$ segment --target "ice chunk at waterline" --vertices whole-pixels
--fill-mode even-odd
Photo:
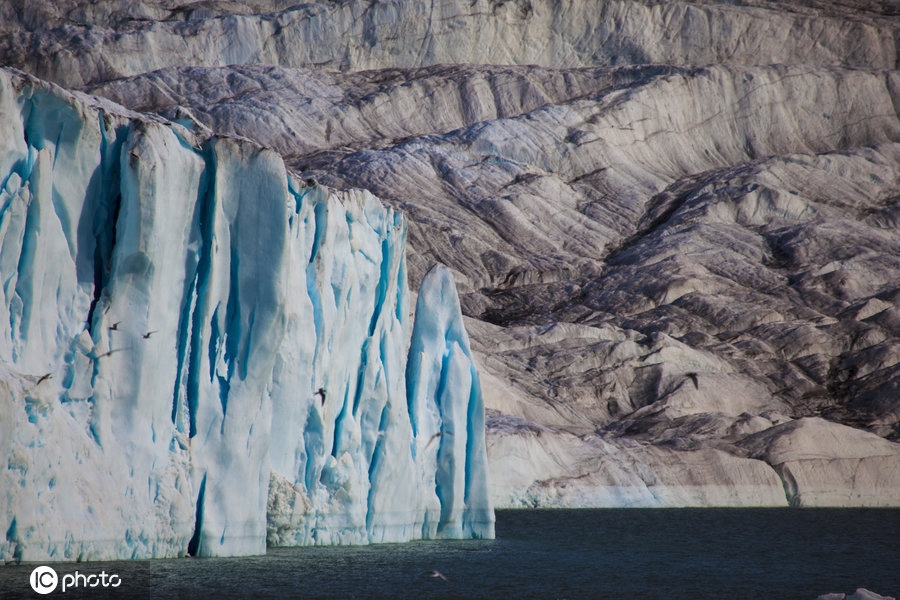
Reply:
[[[419,321],[441,324],[458,346],[440,346],[427,328],[412,334],[414,347],[452,354],[452,369],[429,373],[420,360],[408,371],[409,305],[405,263],[406,221],[365,191],[338,193],[294,181],[277,154],[243,141],[199,137],[181,127],[84,96],[74,96],[16,72],[0,70],[0,460],[0,525],[7,534],[0,544],[0,560],[74,560],[258,553],[269,544],[327,544],[493,535],[493,512],[479,486],[486,486],[483,415],[453,285],[418,306]],[[442,381],[443,393],[407,398],[407,375],[419,382]],[[445,434],[428,440],[412,425],[411,412]],[[463,445],[447,431],[466,431]]]
[[[494,518],[488,486],[488,471],[484,434],[484,410],[477,370],[474,365],[455,287],[449,268],[436,264],[423,278],[418,297],[406,376],[412,425],[417,442],[415,449],[423,459],[418,463],[422,490],[426,490],[423,537],[458,537],[470,535],[494,537]]]

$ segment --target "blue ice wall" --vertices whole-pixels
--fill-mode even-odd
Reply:
[[[419,459],[421,488],[426,494],[425,511],[422,521],[423,537],[494,537],[494,516],[490,499],[484,433],[484,409],[478,375],[472,356],[452,275],[444,265],[435,265],[424,276],[418,295],[407,368],[408,403],[414,435],[414,450]]]
[[[475,371],[449,273],[425,278],[412,334],[405,262],[406,221],[364,190],[338,194],[294,180],[277,154],[241,140],[198,137],[182,126],[132,113],[102,100],[72,95],[11,70],[0,70],[0,453],[7,466],[0,474],[0,526],[8,533],[0,545],[1,560],[75,560],[262,553],[268,545],[329,544],[493,535],[493,514],[487,501],[483,414]]]

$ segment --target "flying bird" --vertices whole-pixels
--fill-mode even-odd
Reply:
[[[110,349],[110,350],[106,352],[95,357],[97,359],[103,358],[111,355],[114,353],[125,350],[132,349],[128,347],[124,348]]]
[[[324,388],[320,387],[315,394],[321,396],[321,401],[322,405],[324,405],[326,400],[326,392]]]
[[[114,331],[118,330],[118,326],[120,325],[121,321],[117,322],[108,327],[108,328],[110,331]]]
[[[43,382],[53,377],[52,373],[46,373],[38,378],[38,380],[33,384],[29,390],[29,392],[34,390],[38,388]]]
[[[443,580],[444,581],[449,581],[449,580],[444,574],[437,570],[432,570],[430,574],[431,578],[439,578]]]
[[[152,330],[154,331],[149,331],[142,335],[143,339],[149,339],[151,336],[153,334],[159,331],[157,330]]]
[[[430,446],[433,441],[442,436],[442,432],[438,432],[431,436],[425,445],[424,449],[426,449]]]

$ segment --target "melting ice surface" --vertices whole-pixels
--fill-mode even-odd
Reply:
[[[405,266],[406,221],[367,192],[336,193],[294,180],[277,154],[240,140],[200,137],[187,128],[136,114],[92,97],[74,96],[13,71],[0,71],[0,454],[7,466],[0,473],[0,560],[61,560],[257,554],[270,545],[345,544],[447,537],[493,537],[494,515],[489,501],[481,394],[451,275],[443,266],[432,269],[422,283],[412,324]]]

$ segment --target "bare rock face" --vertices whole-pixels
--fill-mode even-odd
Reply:
[[[833,506],[837,505],[884,506],[895,506],[896,482],[900,474],[900,449],[897,444],[886,441],[878,436],[814,417],[806,417],[771,428],[744,439],[740,445],[749,449],[751,456],[762,459],[776,468],[785,483],[785,490],[790,504],[800,506]],[[853,482],[852,486],[845,485],[848,480]]]
[[[0,9],[0,55],[5,64],[201,131],[250,138],[279,152],[298,175],[338,189],[367,188],[409,217],[410,279],[417,282],[435,262],[447,264],[456,280],[485,398],[493,502],[498,506],[899,505],[900,490],[900,73],[897,69],[900,22],[889,3],[808,1],[585,2],[450,0],[432,3],[339,1],[314,3],[145,0],[131,2],[15,3]]]
[[[321,0],[299,4],[289,0],[194,0],[79,0],[62,4],[47,2],[13,2],[0,9],[0,22],[4,23],[1,54],[35,74],[71,87],[183,64],[210,66],[253,63],[349,70],[448,64],[533,64],[568,67],[643,63],[702,64],[725,62],[761,65],[781,62],[885,68],[896,66],[897,26],[892,8],[870,0],[836,3],[818,1],[796,2],[749,0],[732,4],[707,0],[665,3],[643,0],[580,2],[548,0],[445,0],[431,3],[357,0]]]
[[[530,506],[551,507],[610,507],[755,506],[784,506],[785,497],[780,478],[762,461],[739,457],[723,450],[708,448],[680,451],[662,444],[646,444],[625,438],[612,438],[601,435],[580,436],[555,428],[542,427],[520,418],[495,415],[488,420],[493,500],[497,505],[516,507]]]

